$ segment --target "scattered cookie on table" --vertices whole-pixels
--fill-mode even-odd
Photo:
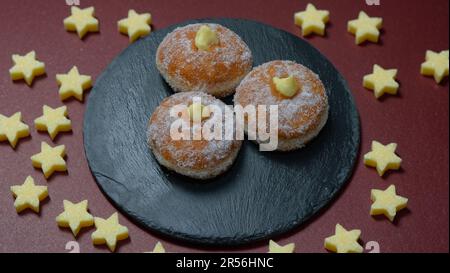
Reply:
[[[427,49],[426,54],[426,61],[421,64],[421,74],[428,76],[433,76],[436,82],[436,83],[440,83],[444,77],[449,76],[449,50],[445,50],[438,53]]]
[[[71,15],[63,20],[64,26],[67,31],[76,31],[81,40],[87,32],[98,32],[99,28],[98,24],[98,20],[94,16],[95,11],[94,7],[90,7],[83,9],[81,9],[75,6],[71,6]]]
[[[128,35],[130,42],[134,42],[136,40],[141,37],[147,36],[151,32],[151,28],[150,24],[152,23],[152,18],[150,13],[137,14],[135,10],[131,9],[128,13],[128,17],[118,21],[118,26],[119,32]]]
[[[45,74],[45,63],[40,61],[36,60],[36,55],[35,51],[31,51],[23,56],[16,54],[12,54],[12,58],[14,65],[9,71],[11,79],[14,81],[17,80],[24,79],[26,83],[30,86],[32,83],[35,77]]]
[[[41,152],[32,156],[31,158],[33,166],[36,168],[41,168],[45,177],[45,178],[49,178],[55,171],[66,171],[67,169],[66,163],[64,159],[65,153],[65,145],[61,145],[54,147],[52,147],[45,142],[41,142]]]
[[[150,253],[166,253],[166,251],[164,247],[161,242],[158,241],[155,245],[155,246],[152,252]]]
[[[71,70],[66,74],[57,74],[56,77],[57,82],[60,87],[59,92],[60,99],[63,101],[71,97],[75,97],[78,101],[83,101],[83,91],[91,87],[92,85],[92,80],[91,76],[85,75],[80,74],[77,67],[73,66]]]
[[[69,227],[75,237],[76,237],[80,229],[84,227],[88,227],[94,225],[94,218],[88,211],[88,201],[84,200],[80,202],[75,204],[67,200],[63,200],[64,211],[56,217],[56,221],[59,227]]]
[[[31,209],[37,213],[39,213],[40,207],[40,201],[44,200],[48,195],[48,190],[47,186],[41,186],[35,185],[34,179],[30,176],[28,176],[23,184],[19,185],[11,186],[11,191],[14,195],[15,199],[14,205],[18,213],[28,208]]]
[[[67,106],[62,106],[54,109],[44,104],[43,109],[43,115],[35,119],[35,126],[38,131],[47,131],[51,138],[53,140],[59,132],[67,132],[72,130],[71,121],[67,117]]]
[[[363,86],[366,88],[374,91],[374,94],[377,99],[386,93],[393,95],[397,94],[399,86],[398,82],[395,80],[397,73],[397,69],[384,69],[376,63],[373,67],[373,73],[368,75],[364,76],[363,81]]]
[[[322,36],[325,34],[325,26],[329,19],[329,10],[317,10],[313,4],[309,3],[307,6],[305,11],[295,13],[294,18],[295,24],[302,28],[302,36],[306,36],[312,33],[315,33]]]
[[[96,217],[94,219],[96,231],[92,233],[91,237],[95,245],[100,244],[107,244],[108,248],[114,253],[116,246],[118,240],[123,240],[128,238],[128,228],[119,224],[118,213],[116,212],[107,219]]]
[[[325,238],[324,246],[327,250],[338,253],[363,253],[363,248],[358,242],[361,232],[359,229],[356,229],[348,231],[341,225],[337,224],[335,228],[335,235]]]
[[[268,253],[293,253],[295,249],[295,243],[290,243],[283,246],[280,245],[275,242],[276,241],[270,240],[269,243],[269,249]]]
[[[364,155],[364,164],[368,166],[375,167],[379,175],[379,176],[383,176],[387,170],[399,170],[402,160],[402,159],[395,154],[395,151],[397,147],[397,143],[391,143],[387,145],[383,145],[377,141],[372,141],[371,151]]]
[[[396,212],[406,207],[407,205],[408,199],[404,197],[400,196],[396,194],[396,189],[394,185],[390,185],[386,190],[382,191],[383,190],[373,189],[371,191],[371,199],[373,202],[370,209],[370,215],[378,215],[383,214],[392,222],[396,216]]]
[[[355,35],[355,43],[359,45],[360,44],[365,41],[369,41],[372,42],[377,43],[379,39],[380,31],[379,31],[382,27],[382,18],[378,17],[369,17],[364,11],[360,11],[357,19],[352,20],[348,22],[348,31]]]
[[[26,137],[30,135],[29,130],[29,126],[22,122],[22,117],[21,112],[17,112],[9,117],[3,116],[5,115],[0,114],[0,142],[8,140],[8,141],[13,148],[15,148],[19,139]]]

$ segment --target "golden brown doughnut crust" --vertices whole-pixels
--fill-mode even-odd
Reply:
[[[210,51],[200,50],[195,47],[195,37],[198,30],[203,24],[192,24],[176,29],[167,35],[159,46],[156,55],[156,63],[159,70],[171,87],[176,91],[201,91],[221,97],[231,94],[242,79],[251,69],[252,65],[252,58],[251,51],[245,43],[239,36],[229,29],[217,24],[206,24],[218,34],[219,44],[211,46]]]
[[[328,112],[328,101],[324,86],[317,75],[304,66],[291,61],[283,61],[277,60],[266,63],[254,68],[242,81],[236,90],[234,101],[235,105],[241,105],[244,107],[248,105],[278,105],[279,118],[278,120],[279,131],[278,135],[280,140],[288,140],[302,137],[313,134],[315,130],[320,130],[319,126],[323,126],[324,118],[326,119]],[[300,88],[296,95],[290,98],[285,97],[276,91],[272,78],[277,77],[284,78],[292,75]]]
[[[160,155],[163,161],[172,166],[175,171],[178,169],[190,172],[216,170],[221,169],[221,165],[227,162],[232,163],[240,148],[242,141],[232,140],[173,140],[170,134],[170,127],[175,118],[170,117],[170,110],[173,106],[180,105],[184,105],[189,106],[192,102],[193,97],[200,97],[202,105],[206,106],[214,104],[223,109],[227,106],[224,103],[210,95],[200,92],[184,92],[182,93],[177,93],[163,100],[153,113],[149,121],[147,136],[149,146],[156,155]],[[225,122],[225,117],[213,114],[207,119],[202,121],[202,125],[209,119],[214,119]],[[225,171],[229,166],[223,166]]]

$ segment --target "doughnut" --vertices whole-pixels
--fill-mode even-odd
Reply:
[[[175,92],[201,91],[219,97],[224,97],[234,93],[236,87],[243,78],[252,69],[252,55],[250,50],[246,44],[237,34],[225,27],[218,24],[191,24],[183,27],[177,28],[166,36],[160,44],[157,50],[156,57],[156,65],[162,76]],[[213,45],[207,50],[202,50],[196,47],[195,39],[198,30],[205,25],[209,26],[212,31],[216,33],[218,39],[218,43]]]
[[[174,139],[171,135],[170,128],[176,119],[181,120],[184,125],[188,126],[191,137],[193,131],[201,128],[207,121],[221,123],[223,128],[227,126],[235,131],[234,120],[226,120],[224,115],[217,114],[216,112],[211,112],[208,117],[197,123],[193,123],[190,118],[184,120],[181,114],[174,117],[170,115],[172,107],[184,104],[187,116],[189,116],[189,109],[193,102],[194,97],[200,98],[203,106],[207,108],[212,105],[217,106],[223,113],[227,107],[223,102],[208,94],[198,91],[193,92],[186,92],[176,93],[164,99],[152,114],[149,120],[147,128],[147,143],[159,163],[169,169],[186,176],[197,179],[207,179],[212,178],[226,171],[232,164],[236,158],[241,147],[242,141],[231,138],[225,138],[225,133],[222,134],[223,139],[212,139],[208,140],[203,137],[199,140],[189,139]],[[227,121],[232,123],[226,126]]]
[[[234,98],[234,104],[244,107],[248,105],[278,105],[278,145],[276,150],[285,151],[297,149],[302,147],[317,135],[326,123],[328,116],[328,100],[324,86],[318,76],[306,67],[292,61],[287,61],[275,60],[256,67],[245,77],[237,88]],[[298,86],[296,93],[288,98],[278,91],[274,83],[274,78],[285,78],[287,77],[295,79],[295,86]],[[261,143],[258,138],[254,141]],[[248,122],[246,115],[244,121]]]

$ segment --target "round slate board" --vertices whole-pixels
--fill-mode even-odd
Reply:
[[[351,95],[345,81],[331,63],[320,53],[305,41],[291,34],[257,22],[237,19],[207,19],[189,21],[157,31],[131,45],[116,58],[98,79],[89,97],[84,122],[84,139],[85,151],[92,174],[103,191],[121,211],[143,226],[171,237],[199,244],[220,245],[240,245],[274,236],[290,230],[299,225],[328,203],[351,175],[358,151],[360,134],[358,114]],[[303,149],[290,152],[259,152],[255,143],[245,140],[236,161],[228,172],[206,183],[200,183],[165,169],[158,164],[146,144],[146,128],[149,117],[159,103],[173,92],[160,75],[155,66],[155,51],[165,35],[177,27],[196,22],[212,22],[222,24],[239,34],[252,50],[255,66],[276,59],[293,60],[306,66],[319,75],[325,86],[329,97],[330,109],[328,122],[319,135]],[[224,102],[232,104],[232,98],[227,98]]]

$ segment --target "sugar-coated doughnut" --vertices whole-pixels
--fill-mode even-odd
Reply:
[[[254,68],[242,81],[236,90],[234,101],[235,105],[240,105],[244,107],[248,105],[278,105],[278,143],[277,150],[286,151],[303,147],[309,141],[316,136],[325,124],[328,117],[328,100],[324,86],[318,76],[306,67],[292,61],[283,61],[277,60],[266,63]],[[295,78],[298,89],[295,95],[288,97],[282,95],[276,88],[273,80],[275,77],[280,78],[286,78],[291,77]],[[257,138],[256,142],[261,142]]]
[[[243,40],[235,33],[227,28],[218,24],[193,24],[182,27],[176,29],[167,35],[160,44],[157,50],[156,57],[156,64],[158,69],[169,85],[177,92],[200,91],[219,97],[224,97],[233,93],[236,87],[245,76],[252,69],[252,55],[250,50]],[[203,25],[207,25],[217,35],[218,43],[213,45],[207,50],[198,49],[195,44],[195,40],[197,32]]]
[[[201,99],[201,104],[207,107],[214,105],[221,109],[224,113],[226,105],[223,102],[204,92],[184,92],[177,93],[163,100],[150,117],[147,133],[147,141],[149,146],[159,163],[171,170],[183,175],[198,179],[208,179],[216,176],[226,171],[233,163],[240,149],[242,141],[227,138],[206,140],[202,137],[200,140],[188,139],[183,139],[175,140],[171,134],[170,129],[172,123],[181,117],[170,115],[172,107],[179,105],[185,105],[187,110],[194,103],[193,98],[196,97]],[[191,133],[205,124],[208,121],[222,123],[224,128],[226,122],[235,122],[232,120],[226,120],[225,115],[221,115],[211,112],[209,116],[196,125],[189,119],[180,119],[188,125]],[[234,128],[232,123],[230,128]]]

